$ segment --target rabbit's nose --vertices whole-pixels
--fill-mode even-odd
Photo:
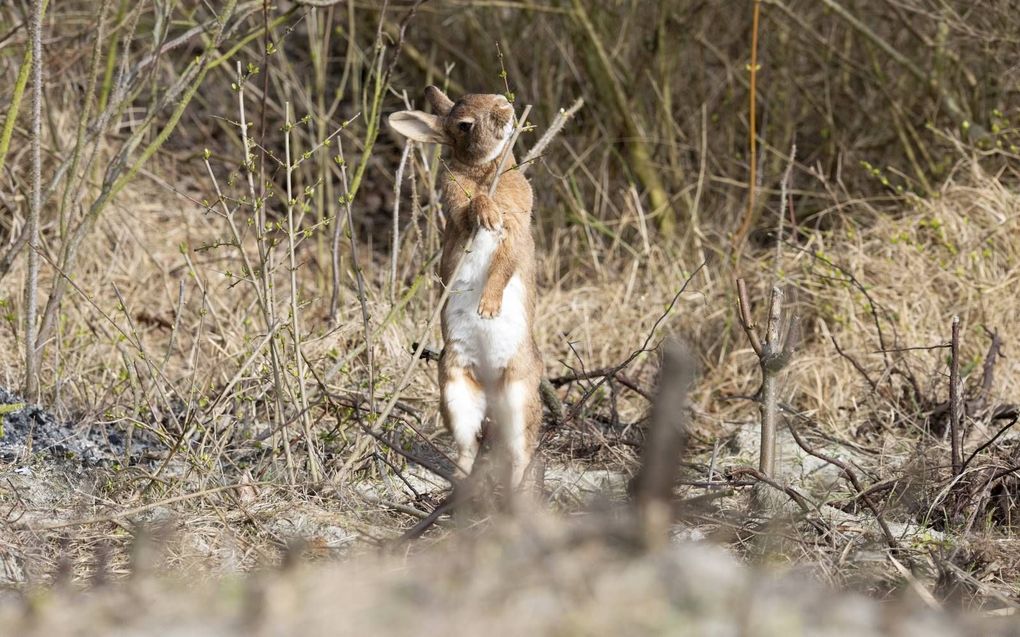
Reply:
[[[467,133],[471,131],[473,127],[473,122],[469,121],[462,121],[457,124],[460,131]]]

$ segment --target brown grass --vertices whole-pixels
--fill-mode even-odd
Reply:
[[[1015,288],[1018,276],[1015,107],[1009,107],[1014,15],[995,2],[979,15],[962,15],[963,4],[912,1],[844,5],[874,30],[869,36],[810,2],[762,2],[758,220],[738,263],[730,251],[747,199],[746,61],[750,18],[716,6],[601,4],[584,19],[555,3],[427,3],[410,22],[398,57],[394,57],[407,2],[385,15],[365,3],[270,13],[276,54],[264,50],[261,7],[242,7],[178,128],[99,215],[72,272],[58,273],[53,264],[67,240],[54,215],[44,216],[41,291],[66,274],[71,282],[42,361],[43,404],[59,418],[108,432],[155,432],[154,461],[123,457],[116,465],[85,470],[42,454],[0,462],[0,503],[9,507],[1,549],[12,587],[59,579],[63,568],[83,582],[97,572],[127,575],[139,534],[158,538],[160,567],[206,577],[281,561],[292,538],[304,537],[314,558],[361,553],[395,537],[439,503],[447,483],[399,452],[441,463],[451,444],[438,425],[434,368],[420,361],[379,441],[364,432],[403,375],[415,339],[439,350],[439,329],[421,334],[441,295],[433,264],[443,221],[434,184],[441,165],[431,148],[412,148],[400,193],[400,241],[392,248],[393,177],[402,148],[377,122],[428,81],[443,82],[443,60],[457,61],[448,81],[478,90],[505,90],[497,69],[503,62],[519,104],[534,103],[535,130],[517,147],[520,157],[559,110],[583,95],[586,105],[529,173],[538,194],[535,229],[541,256],[537,337],[551,378],[617,365],[644,344],[676,335],[694,345],[701,368],[693,399],[693,438],[677,497],[711,500],[684,517],[677,532],[710,536],[741,556],[805,564],[821,579],[883,596],[900,586],[920,587],[939,600],[961,596],[977,607],[1011,607],[1018,598],[1012,507],[1020,485],[1014,475],[994,476],[1017,465],[1013,431],[982,447],[1008,421],[992,416],[1019,403]],[[914,571],[906,577],[882,547],[873,517],[843,478],[781,436],[779,480],[817,506],[809,516],[779,510],[769,521],[747,515],[748,491],[738,469],[755,463],[757,363],[737,323],[734,277],[746,278],[759,317],[772,284],[783,285],[801,324],[801,343],[781,382],[787,420],[817,448],[850,464],[866,486],[890,484],[873,495]],[[559,391],[571,422],[549,424],[543,447],[555,509],[586,512],[600,481],[620,500],[635,466],[659,364],[653,348],[636,356],[620,380],[563,382]],[[106,168],[135,131],[148,146],[173,107],[156,108],[167,84],[209,43],[194,34],[162,55],[129,103],[97,137],[95,156],[79,170],[73,220],[100,196]],[[71,2],[50,23],[44,174],[54,174],[77,135],[73,80],[86,75],[93,15]],[[981,448],[961,479],[951,476],[945,425],[949,330],[954,314],[963,324],[962,370],[968,405],[964,457]],[[24,252],[0,278],[0,383],[23,386]],[[18,127],[0,186],[3,249],[16,245],[26,219],[25,128]],[[176,35],[209,17],[206,7],[169,3]],[[988,330],[1005,343],[988,393],[981,390]],[[245,158],[234,82],[244,86],[249,135],[260,146]],[[0,69],[20,65],[23,30],[0,42]],[[942,84],[935,92],[874,41],[876,36]],[[280,161],[288,134],[296,162],[289,206]],[[336,320],[330,320],[334,256],[341,265]],[[947,94],[972,116],[966,127],[944,109]],[[135,63],[153,45],[138,34],[132,56],[112,62]],[[156,22],[151,7],[139,13],[138,33],[151,34]],[[129,29],[132,13],[110,16],[117,38]],[[549,41],[556,54],[525,53],[524,43]],[[611,97],[593,92],[584,77],[594,69]],[[781,211],[780,183],[789,168],[789,208]],[[349,229],[341,193],[356,189]],[[692,282],[665,317],[667,305],[689,277]],[[299,123],[282,132],[288,103]],[[139,122],[152,107],[154,128],[146,133]],[[300,230],[288,237],[288,208]],[[258,271],[246,274],[241,249]]]

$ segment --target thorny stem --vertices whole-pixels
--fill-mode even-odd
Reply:
[[[243,154],[243,164],[249,188],[249,194],[256,219],[256,243],[259,253],[259,273],[262,285],[262,300],[260,304],[267,331],[271,330],[276,323],[275,312],[275,298],[272,279],[274,268],[272,254],[272,238],[268,235],[271,229],[267,221],[265,201],[257,197],[253,174],[253,164],[244,99],[244,80],[239,60],[237,66],[239,112]],[[275,388],[274,418],[277,423],[284,421],[283,399],[284,395],[284,382],[281,371],[281,359],[276,340],[275,338],[268,340]],[[281,435],[285,456],[288,479],[291,484],[295,484],[294,464],[288,434],[282,430]],[[250,272],[249,276],[255,277],[255,272]]]
[[[37,313],[39,261],[39,219],[42,205],[41,170],[42,75],[42,30],[43,2],[37,0],[34,4],[31,21],[32,71],[31,163],[32,177],[31,203],[28,221],[29,235],[28,275],[26,281],[26,340],[25,344],[26,366],[25,390],[29,400],[38,400],[39,387],[37,347]]]
[[[297,265],[295,245],[294,200],[292,186],[292,178],[294,167],[291,155],[291,108],[288,101],[285,106],[285,147],[289,259],[290,273],[291,327],[301,411],[307,450],[309,457],[309,470],[313,482],[318,482],[320,478],[319,464],[311,430],[311,421],[308,409],[308,402],[305,385],[305,376],[304,361],[301,351],[301,335],[297,278]]]
[[[338,149],[340,160],[341,177],[343,188],[343,197],[342,201],[344,206],[350,246],[352,265],[354,270],[365,338],[365,348],[369,377],[369,397],[370,407],[374,410],[375,402],[375,384],[372,333],[368,302],[363,273],[361,269],[357,248],[357,242],[353,220],[352,203],[354,192],[349,185],[346,164],[343,158],[342,143],[338,137]]]

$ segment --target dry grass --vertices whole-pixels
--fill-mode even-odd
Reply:
[[[1016,275],[1009,236],[1018,214],[1018,197],[993,178],[967,174],[972,185],[948,184],[937,199],[916,202],[893,219],[883,216],[838,232],[815,232],[783,250],[782,280],[792,289],[803,324],[803,340],[783,382],[783,400],[813,420],[802,432],[827,448],[848,447],[869,483],[914,474],[922,461],[929,465],[907,493],[890,498],[885,514],[892,521],[917,525],[906,539],[931,527],[952,533],[953,524],[934,521],[918,508],[931,505],[948,476],[948,442],[931,435],[931,411],[948,398],[946,350],[891,353],[895,366],[914,375],[927,403],[914,405],[906,396],[903,376],[883,377],[884,364],[867,300],[827,260],[853,274],[875,301],[888,349],[946,344],[951,314],[963,317],[966,386],[977,388],[987,341],[979,325],[998,332],[1005,343],[1015,342],[1011,298],[1002,292]],[[116,307],[115,285],[140,326],[148,355],[162,356],[169,334],[165,326],[136,319],[142,311],[174,322],[178,281],[187,277],[181,255],[166,245],[210,234],[203,215],[157,186],[138,184],[111,217],[109,252],[93,254],[77,283],[98,292],[90,303],[77,302],[61,351],[69,371],[64,403],[93,408],[74,412],[84,423],[102,416],[114,427],[126,420],[115,410],[126,401],[142,400],[118,374],[124,357],[113,326],[95,309]],[[250,567],[274,557],[290,536],[304,536],[330,554],[397,534],[402,522],[357,494],[358,485],[386,466],[373,461],[354,474],[344,473],[344,453],[328,454],[325,466],[330,487],[294,490],[271,484],[248,487],[259,494],[245,506],[234,492],[190,500],[144,513],[140,519],[173,519],[180,534],[166,566],[221,570]],[[602,260],[603,277],[591,262],[557,281],[544,275],[539,337],[550,376],[614,365],[638,347],[695,264],[654,247],[646,256]],[[687,480],[705,480],[714,441],[721,441],[713,479],[725,484],[725,469],[753,463],[755,449],[732,441],[754,429],[755,405],[732,397],[754,394],[757,384],[755,360],[735,322],[735,300],[728,263],[714,263],[699,272],[654,339],[677,333],[698,346],[702,368],[694,399],[696,441]],[[241,444],[224,447],[207,433],[196,432],[184,463],[173,467],[174,485],[143,494],[144,481],[121,484],[123,477],[144,478],[146,471],[103,472],[108,487],[87,486],[71,497],[77,508],[32,510],[21,524],[83,519],[121,507],[241,480],[246,465],[253,481],[272,481],[272,460]],[[197,396],[216,395],[251,346],[238,311],[245,295],[221,276],[222,263],[193,261],[224,327],[198,341],[201,301],[187,294],[178,336],[165,371],[194,379]],[[638,394],[617,384],[616,428],[608,390],[597,391],[578,423],[548,439],[550,466],[574,465],[580,457],[588,470],[634,471],[634,447],[619,441],[637,441],[648,402]],[[408,340],[430,311],[423,297],[377,336],[377,360],[382,392],[408,361]],[[424,431],[446,449],[450,444],[437,426],[434,375],[423,364],[403,400],[419,412]],[[344,329],[308,340],[306,352],[312,369],[323,375],[334,363],[328,351],[359,340],[359,327],[354,321]],[[989,520],[970,536],[951,541],[987,554],[1012,536],[1011,528]],[[1007,356],[997,363],[992,405],[1016,402],[1016,363]],[[655,386],[656,355],[639,356],[625,374],[646,391]],[[382,486],[384,500],[428,508],[391,477]],[[219,426],[248,427],[241,416],[223,407],[203,416]],[[996,429],[975,416],[965,451],[971,452]],[[771,254],[763,258],[751,282],[761,300],[772,273]],[[1006,462],[1014,443],[1008,435],[978,459]],[[988,574],[1011,597],[1012,560]],[[881,385],[878,392],[833,347],[830,336]],[[87,548],[104,535],[72,528],[66,535]],[[36,574],[53,573],[58,546],[52,544]],[[837,501],[849,496],[849,486],[830,486],[824,498]],[[365,391],[338,380],[330,384],[339,395]],[[562,395],[569,406],[585,392],[581,382]],[[385,315],[388,300],[371,298],[372,315]],[[78,556],[83,575],[94,558],[88,548]],[[144,229],[127,218],[150,207]],[[427,473],[415,472],[414,485],[429,492]],[[837,584],[854,581],[851,571],[829,574]],[[320,297],[305,314],[324,313],[327,300]],[[356,317],[358,299],[351,298],[341,311]],[[924,273],[904,286],[903,272]],[[327,414],[316,426],[326,431],[332,425]],[[799,461],[786,446],[786,466]],[[348,426],[341,435],[357,441],[357,433]],[[114,544],[130,543],[133,533],[124,533]],[[719,529],[718,523],[702,519],[697,525]],[[337,378],[358,377],[357,366]],[[402,459],[378,446],[398,466]],[[740,510],[739,498],[723,508]],[[434,494],[445,483],[432,479]],[[794,485],[817,490],[811,481]]]
[[[42,291],[66,275],[71,282],[41,364],[44,407],[80,429],[144,437],[148,454],[117,458],[101,469],[37,452],[4,460],[2,563],[14,590],[71,573],[77,582],[139,569],[131,554],[150,535],[160,568],[207,577],[280,562],[297,536],[315,559],[363,553],[394,538],[438,504],[448,484],[403,454],[440,466],[452,443],[439,428],[434,368],[410,357],[414,341],[440,348],[439,330],[422,331],[443,293],[433,274],[443,219],[435,186],[441,163],[431,148],[411,148],[397,202],[393,181],[403,149],[378,123],[427,81],[444,82],[443,59],[458,62],[445,82],[502,91],[501,63],[520,104],[533,102],[535,130],[518,147],[520,155],[562,108],[583,95],[586,105],[529,173],[537,191],[536,232],[541,259],[537,336],[550,379],[618,365],[642,347],[676,334],[693,345],[701,364],[693,402],[693,435],[677,496],[688,501],[677,533],[711,537],[742,557],[806,565],[820,579],[884,596],[903,585],[982,608],[1016,608],[1018,559],[1013,545],[1018,439],[1001,416],[1019,402],[1015,289],[1018,276],[1015,108],[1008,108],[1012,14],[993,2],[981,16],[957,14],[953,3],[889,2],[850,7],[875,31],[869,35],[811,3],[764,2],[759,106],[764,110],[754,233],[739,259],[730,245],[746,209],[746,51],[749,27],[718,7],[613,5],[580,17],[585,5],[426,3],[412,19],[407,2],[387,14],[358,1],[328,10],[272,9],[275,54],[264,50],[261,6],[242,4],[208,57],[208,73],[176,128],[127,181],[99,214],[70,273],[53,266],[70,239],[53,211],[43,216]],[[549,423],[543,445],[553,509],[585,513],[599,485],[620,500],[634,471],[659,368],[654,346],[607,382],[597,378],[557,383],[569,418]],[[817,449],[850,464],[896,535],[899,552],[884,547],[872,511],[833,467],[781,436],[779,481],[805,495],[810,511],[749,512],[746,466],[756,464],[758,363],[737,322],[734,277],[746,278],[759,317],[772,284],[783,285],[800,320],[800,343],[780,387],[786,419]],[[190,27],[212,20],[207,7],[168,2],[174,36],[191,33],[131,85],[131,97],[88,145],[70,220],[102,198],[107,168],[133,141],[148,149],[174,110],[160,103],[188,61],[211,45]],[[55,174],[74,144],[79,112],[69,85],[87,74],[92,15],[71,2],[50,24],[44,174]],[[23,386],[25,254],[1,275],[0,380],[6,388]],[[951,476],[947,436],[948,340],[954,314],[963,324],[962,368],[967,409],[964,457],[978,451],[962,477]],[[0,189],[4,250],[17,244],[26,211],[25,130],[17,126]],[[876,37],[940,77],[941,94],[910,71],[884,72]],[[152,6],[136,14],[111,8],[112,33],[152,34],[159,24]],[[417,365],[379,440],[365,434],[411,363]],[[9,43],[25,43],[18,28],[0,30],[0,65],[20,65]],[[111,58],[111,68],[138,63],[154,44],[136,34],[132,55]],[[983,387],[991,331],[1004,343],[987,392]],[[557,54],[525,56],[522,43],[547,40]],[[397,593],[383,575],[369,610]],[[974,118],[965,127],[945,105],[948,94]],[[391,244],[393,204],[400,203],[399,241]],[[637,561],[638,591],[647,590],[648,563]],[[615,605],[598,622],[630,621]],[[565,551],[565,574],[585,560]],[[629,68],[646,69],[621,90]],[[350,192],[353,223],[347,224],[344,194]],[[334,261],[340,266],[334,318]]]

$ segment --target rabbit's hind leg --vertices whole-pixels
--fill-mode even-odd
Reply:
[[[457,473],[462,477],[470,474],[480,446],[480,435],[486,412],[486,398],[485,393],[472,372],[468,369],[445,364],[441,360],[440,373],[441,414],[444,424],[454,437],[458,448]]]
[[[498,430],[509,454],[511,466],[512,485],[516,488],[521,486],[535,450],[539,428],[541,423],[541,405],[538,390],[538,381],[528,377],[522,378],[507,378],[494,398],[493,412]]]

